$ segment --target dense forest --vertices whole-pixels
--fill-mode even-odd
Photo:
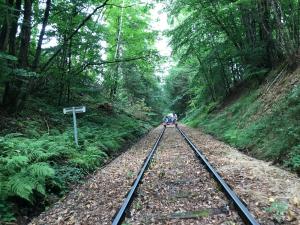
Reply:
[[[169,107],[185,117],[184,121],[191,126],[199,127],[221,139],[256,157],[272,161],[276,164],[283,165],[300,173],[300,136],[299,115],[300,105],[299,70],[297,70],[299,64],[300,26],[300,1],[288,0],[269,0],[215,1],[207,0],[201,1],[181,1],[170,1],[167,7],[173,28],[169,33],[174,56],[178,61],[177,65],[170,70],[170,74],[167,78],[165,87],[169,96],[173,96]]]
[[[112,157],[127,144],[132,143],[159,121],[164,103],[160,79],[155,74],[160,57],[154,45],[158,33],[151,28],[150,11],[153,6],[139,1],[119,0],[64,1],[0,0],[0,65],[1,69],[0,80],[0,96],[1,100],[0,115],[0,221],[16,221],[24,223],[67,192],[71,186],[82,179]],[[71,116],[64,116],[62,110],[64,106],[87,106],[87,113],[78,115],[79,137],[79,147],[74,146]]]
[[[269,0],[263,1],[245,0],[241,1],[173,1],[169,5],[168,9],[175,27],[169,34],[174,51],[179,60],[178,67],[174,68],[169,79],[171,94],[181,93],[181,96],[188,100],[193,99],[192,101],[185,101],[185,106],[189,105],[195,108],[212,102],[216,102],[229,96],[239,84],[256,79],[259,84],[265,79],[268,72],[280,65],[284,69],[293,69],[297,66],[300,41],[299,31],[300,15],[300,1],[287,1]],[[177,90],[173,82],[173,78],[187,85],[185,90]],[[183,113],[185,108],[180,103],[179,99],[173,103],[173,108]]]
[[[202,129],[254,156],[271,161],[288,169],[300,173],[300,89],[299,85],[300,15],[300,0],[169,0],[163,1],[125,0],[0,0],[0,206],[0,221],[25,223],[69,191],[71,187],[115,156],[126,146],[158,124],[165,112],[176,112],[183,123]],[[152,11],[158,3],[164,5],[162,12],[168,15],[169,29],[163,33],[170,41],[173,53],[170,57],[162,56],[155,45],[161,34],[153,28]],[[79,147],[74,146],[70,116],[63,116],[62,107],[87,105],[87,113],[79,115]],[[162,78],[159,72],[164,64],[173,65],[175,61],[175,66],[164,72]]]

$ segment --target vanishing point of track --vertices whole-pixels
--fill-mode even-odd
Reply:
[[[196,156],[204,167],[214,179],[228,199],[229,202],[233,204],[240,217],[245,224],[258,225],[258,223],[251,214],[245,204],[229,186],[213,167],[202,152],[202,151],[197,148],[183,131],[177,126],[176,128],[183,138],[187,143],[193,151]],[[151,150],[148,154],[137,176],[122,205],[118,211],[113,219],[112,224],[115,225],[121,225],[130,210],[132,203],[137,195],[137,191],[141,183],[146,172],[149,167],[159,145],[165,132],[166,128],[164,127]],[[202,191],[205,193],[205,190]]]

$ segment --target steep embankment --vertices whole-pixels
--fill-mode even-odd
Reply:
[[[287,67],[283,66],[269,75],[267,81],[258,88],[247,88],[243,90],[242,94],[230,101],[220,110],[209,111],[214,106],[203,106],[203,108],[192,110],[184,120],[188,125],[201,128],[205,131],[251,155],[261,159],[267,160],[289,168],[300,174],[300,76],[300,68],[292,72],[287,72]]]
[[[80,148],[75,147],[73,138],[72,115],[63,116],[62,107],[46,104],[44,99],[29,99],[24,110],[17,115],[12,116],[0,110],[0,217],[0,224],[15,221],[19,224],[26,224],[29,218],[37,215],[47,207],[64,195],[72,185],[82,182],[86,176],[115,156],[124,146],[134,142],[137,138],[152,128],[151,123],[142,118],[144,112],[134,109],[141,114],[134,116],[107,103],[101,104],[89,96],[78,96],[80,102],[87,106],[87,113],[78,115],[79,139]]]

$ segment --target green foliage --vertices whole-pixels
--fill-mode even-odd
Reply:
[[[300,172],[300,157],[299,142],[300,144],[299,111],[300,101],[299,94],[300,86],[295,86],[289,93],[278,102],[274,106],[268,113],[262,113],[263,104],[260,100],[260,95],[259,90],[255,91],[251,89],[249,92],[245,92],[243,96],[233,103],[221,111],[209,112],[203,107],[197,110],[192,110],[185,119],[186,123],[196,127],[200,126],[210,133],[238,148],[258,157],[263,159],[270,160],[288,167],[296,172]]]
[[[16,156],[9,159],[1,165],[5,168],[0,171],[4,182],[1,184],[4,195],[2,195],[3,198],[11,196],[17,196],[27,200],[31,202],[33,198],[34,191],[36,191],[43,195],[46,195],[45,187],[46,185],[46,179],[54,176],[55,172],[47,163],[37,163],[29,164],[28,158],[20,156]]]
[[[52,183],[49,185],[49,189],[53,189],[54,194],[54,189],[58,189],[60,190],[59,195],[66,193],[68,191],[68,187],[70,184],[74,184],[78,182],[81,182],[86,174],[86,171],[82,168],[77,167],[70,164],[65,164],[67,165],[61,164],[55,164],[54,163],[53,168],[55,171],[55,175],[54,175]]]
[[[12,208],[14,208],[10,205],[5,203],[2,202],[4,201],[0,201],[0,213],[1,211],[0,217],[0,221],[11,222],[16,222],[16,218],[14,214],[14,213],[11,212],[13,211]]]
[[[44,17],[47,7],[43,1],[34,1],[32,7],[24,7],[29,1],[22,1],[19,10],[16,1],[0,1],[0,21],[1,32],[0,55],[0,150],[0,189],[1,193],[0,210],[1,220],[10,221],[12,208],[19,209],[15,202],[22,201],[28,204],[43,202],[48,205],[51,195],[60,195],[68,191],[68,187],[99,167],[110,157],[115,156],[125,143],[130,143],[150,129],[161,116],[165,106],[162,102],[164,96],[158,78],[155,74],[159,57],[154,45],[158,33],[153,31],[150,16],[151,4],[140,4],[142,1],[112,0],[108,4],[96,10],[102,3],[94,0],[80,1],[51,1],[50,14],[48,20]],[[62,106],[87,105],[88,113],[78,115],[79,139],[79,148],[74,146],[70,115],[62,116]],[[40,40],[45,40],[39,53],[38,45],[42,24],[46,25],[45,33]],[[106,110],[100,107],[106,102],[111,108]],[[13,29],[16,24],[16,31],[22,30],[14,35]],[[25,13],[32,16],[25,21]],[[19,40],[28,33],[30,37]],[[9,204],[13,206],[5,208],[1,206]],[[7,30],[7,40],[3,40]],[[31,26],[25,24],[31,22]]]
[[[279,71],[285,72],[286,68],[296,68],[296,57],[300,42],[292,27],[297,27],[295,32],[299,35],[299,10],[296,14],[297,1],[277,1],[272,4],[265,2],[249,0],[235,1],[222,0],[218,1],[204,0],[176,0],[167,2],[166,10],[169,14],[169,20],[172,24],[172,30],[167,32],[170,37],[174,56],[178,64],[172,69],[165,86],[169,98],[171,109],[187,116],[189,124],[195,126],[199,124],[200,119],[205,119],[207,110],[211,110],[209,105],[226,102],[233,96],[238,95],[246,88],[255,88],[265,80],[269,71],[277,67]],[[235,115],[243,116],[240,120],[251,118],[251,114],[256,112],[260,102],[253,100],[257,105],[244,98],[241,102],[230,107],[231,112],[227,112],[222,116],[217,115],[218,119],[211,118],[208,129],[215,133],[224,132],[226,140],[245,148],[251,141],[250,137],[254,131],[263,129],[259,124],[238,123]],[[296,104],[298,107],[289,107],[288,112],[290,119],[293,113],[295,118],[299,118],[299,104],[297,104],[299,93],[296,92],[288,97],[289,104]],[[279,141],[276,155],[280,155],[287,146],[293,146],[291,139],[284,143]],[[298,130],[292,125],[288,130],[287,136],[293,136]],[[241,103],[249,101],[252,109],[242,110],[247,105]],[[232,116],[233,124],[229,124],[228,120]],[[279,128],[279,122],[273,121]],[[284,133],[277,129],[277,133]],[[266,155],[270,155],[267,149]],[[284,129],[289,128],[284,125]]]
[[[99,149],[98,147],[87,147],[87,148],[85,151],[75,154],[70,161],[70,164],[80,168],[82,168],[88,171],[92,171],[102,164],[104,159],[107,158],[107,154],[106,154],[100,150]]]
[[[170,109],[178,114],[178,116],[183,117],[185,113],[191,98],[191,92],[189,89],[190,85],[192,82],[189,76],[186,75],[187,71],[189,71],[189,73],[193,73],[194,68],[194,64],[190,64],[192,65],[187,65],[181,68],[182,67],[175,68],[170,70],[170,74],[166,79],[165,89],[167,93],[168,103],[168,108],[171,108]]]
[[[287,212],[288,208],[288,204],[286,202],[282,202],[282,201],[277,200],[274,202],[270,204],[272,205],[268,208],[266,208],[266,211],[272,214],[273,214],[274,218],[279,222],[282,222],[284,218],[284,216]]]
[[[110,157],[117,153],[125,143],[129,143],[133,141],[138,137],[148,131],[152,127],[149,122],[135,118],[132,114],[126,113],[122,110],[118,113],[113,112],[109,115],[100,111],[92,105],[88,107],[89,111],[82,116],[78,116],[79,138],[80,148],[75,147],[73,137],[73,131],[71,124],[70,117],[63,118],[61,113],[58,114],[56,109],[43,104],[35,99],[30,107],[26,108],[23,112],[23,120],[13,121],[15,128],[20,132],[11,133],[0,137],[0,177],[1,181],[0,186],[0,215],[4,215],[1,219],[8,221],[13,220],[12,208],[4,207],[10,205],[17,207],[11,199],[18,198],[31,204],[38,202],[44,202],[47,206],[49,196],[54,194],[60,196],[68,191],[70,185],[82,181],[85,176],[99,167]],[[40,119],[40,107],[46,112],[42,116],[47,118],[47,123],[50,128],[49,133],[44,119]],[[144,109],[140,108],[142,113]]]

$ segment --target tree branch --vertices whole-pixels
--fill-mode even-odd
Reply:
[[[114,4],[110,3],[111,4],[105,4],[108,6],[113,6],[119,8],[129,8],[134,6],[138,4],[135,4],[124,6]]]
[[[101,8],[105,7],[108,3],[106,3],[110,0],[105,0],[104,3],[97,7],[83,20],[82,21],[78,26],[71,34],[70,36],[65,39],[65,43],[66,42],[73,38],[75,34],[77,34],[81,27],[83,27],[88,20],[90,20],[93,15]],[[52,62],[56,56],[60,53],[63,47],[63,45],[61,45],[45,64],[43,66],[41,69],[41,72],[45,70]]]
[[[98,62],[88,62],[84,65],[83,66],[80,70],[75,73],[78,74],[85,70],[87,67],[92,66],[99,66],[107,64],[111,64],[123,62],[127,62],[139,60],[143,60],[147,58],[148,57],[150,56],[148,55],[143,55],[145,56],[141,56],[130,58],[121,59],[108,61],[102,60]]]

